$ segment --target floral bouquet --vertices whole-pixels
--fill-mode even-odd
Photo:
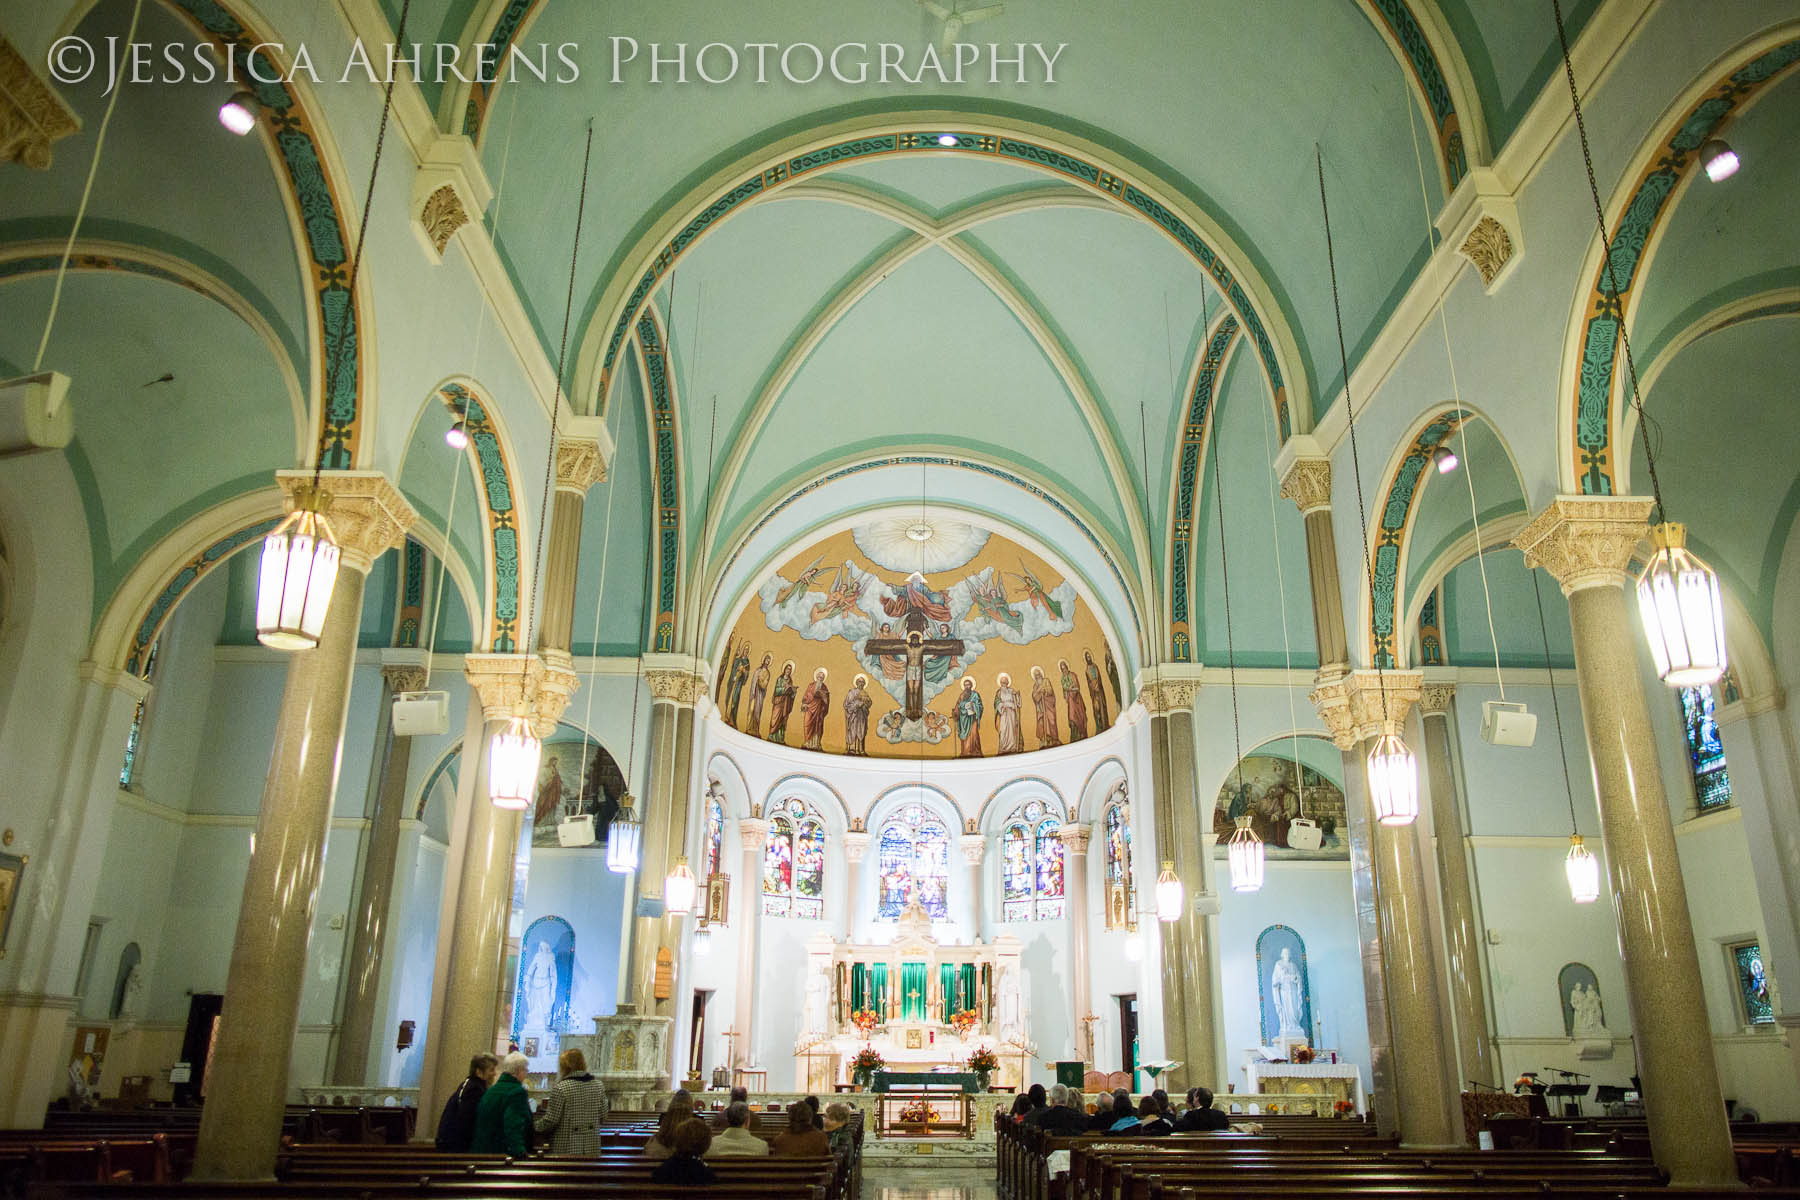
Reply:
[[[875,1010],[866,1007],[855,1011],[851,1014],[851,1022],[866,1039],[880,1023],[880,1016]]]
[[[965,1038],[979,1023],[979,1019],[974,1009],[966,1009],[953,1014],[950,1019],[950,1023],[957,1036]]]
[[[1349,1115],[1354,1112],[1354,1106],[1353,1102],[1347,1099],[1335,1101],[1334,1107],[1334,1111],[1337,1116],[1341,1118]]]
[[[885,1058],[871,1045],[867,1045],[857,1052],[850,1061],[849,1068],[853,1076],[866,1076],[885,1068]]]
[[[936,1120],[937,1116],[929,1101],[924,1099],[920,1099],[908,1103],[899,1114],[899,1121],[907,1123],[928,1124]]]
[[[978,1075],[989,1075],[998,1070],[1000,1065],[998,1057],[990,1047],[982,1046],[971,1053],[966,1061],[966,1065],[969,1071]]]
[[[1305,1065],[1314,1061],[1315,1053],[1310,1046],[1303,1044],[1297,1044],[1291,1048],[1290,1059],[1292,1063]]]

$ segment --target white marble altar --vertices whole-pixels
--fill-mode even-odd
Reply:
[[[1344,1063],[1306,1063],[1250,1061],[1243,1066],[1247,1093],[1253,1095],[1264,1092],[1299,1094],[1311,1090],[1306,1081],[1344,1081],[1345,1088],[1359,1113],[1366,1111],[1365,1096],[1360,1069],[1357,1065]],[[1330,1087],[1329,1083],[1322,1082],[1314,1086],[1323,1090]],[[1272,1086],[1268,1081],[1281,1081]]]

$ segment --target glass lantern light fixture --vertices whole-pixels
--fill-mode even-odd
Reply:
[[[261,559],[256,614],[257,639],[263,644],[279,650],[306,650],[318,645],[339,569],[340,551],[326,514],[331,504],[331,495],[312,485],[298,488],[295,510],[265,537]]]
[[[1390,730],[1378,738],[1367,759],[1367,770],[1371,802],[1377,821],[1385,825],[1409,825],[1418,817],[1419,807],[1416,758],[1397,733]]]
[[[520,704],[504,728],[495,734],[490,745],[489,770],[489,797],[496,807],[511,811],[521,811],[531,806],[535,790],[542,744],[532,731],[524,706]]]
[[[1659,677],[1673,688],[1715,683],[1724,673],[1727,663],[1720,584],[1714,571],[1685,547],[1685,525],[1666,521],[1650,528],[1651,557],[1637,583],[1640,615]]]
[[[1166,923],[1178,920],[1182,913],[1184,893],[1183,885],[1175,873],[1172,860],[1164,860],[1154,888],[1157,915],[1159,920]]]
[[[693,911],[697,888],[696,880],[689,867],[687,857],[682,854],[664,881],[664,899],[666,912],[671,915],[685,915]]]
[[[633,810],[634,797],[627,791],[620,796],[619,807],[608,826],[606,859],[608,868],[612,873],[627,874],[638,869],[642,832],[642,827]]]
[[[1577,903],[1590,903],[1596,900],[1599,894],[1599,864],[1597,858],[1585,847],[1581,834],[1571,834],[1570,847],[1565,859],[1565,871],[1573,901]]]
[[[1265,845],[1252,828],[1252,818],[1247,815],[1236,817],[1236,830],[1228,840],[1228,855],[1232,887],[1235,892],[1256,892],[1263,886],[1265,871]]]

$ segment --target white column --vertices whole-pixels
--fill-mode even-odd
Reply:
[[[964,834],[959,841],[966,868],[972,915],[972,936],[977,940],[982,940],[984,921],[984,902],[982,866],[986,843],[985,836],[978,834]]]
[[[861,870],[872,836],[861,829],[852,829],[843,836],[846,860],[845,923],[845,940],[852,942],[859,941],[859,918],[862,902],[862,877]]]
[[[1057,830],[1064,849],[1065,910],[1069,928],[1070,957],[1068,971],[1072,986],[1071,1026],[1075,1055],[1092,1065],[1094,1061],[1090,1016],[1088,939],[1089,921],[1087,851],[1092,832],[1085,824],[1069,823]]]
[[[733,1068],[749,1067],[753,1058],[751,1034],[754,1015],[757,935],[761,912],[761,865],[769,823],[753,815],[739,821],[741,854],[741,883],[738,902],[739,932],[739,963],[733,1029],[738,1036],[733,1039]]]

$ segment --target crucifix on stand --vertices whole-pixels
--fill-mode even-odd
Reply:
[[[738,1056],[736,1046],[736,1039],[745,1036],[733,1028],[728,1028],[722,1032],[722,1036],[728,1041],[728,1055],[735,1069],[740,1069],[746,1065]]]
[[[1095,1060],[1095,1043],[1093,1026],[1102,1019],[1091,1013],[1080,1018],[1080,1023],[1082,1027],[1085,1043],[1084,1060],[1091,1066]]]

